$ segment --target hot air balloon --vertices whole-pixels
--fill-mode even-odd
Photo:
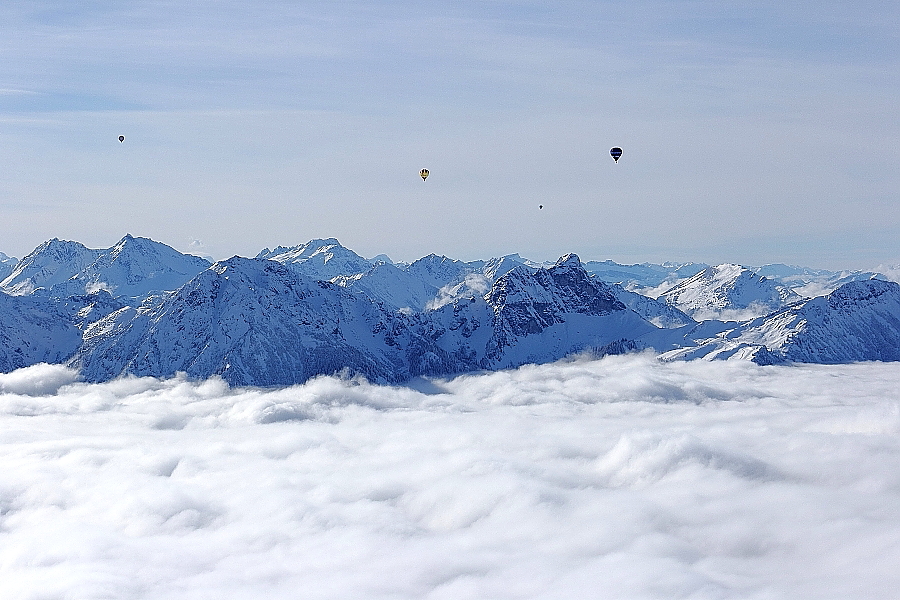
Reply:
[[[124,142],[125,136],[123,135],[119,135],[118,137],[118,141],[121,143]]]
[[[614,147],[610,149],[610,154],[613,158],[615,162],[617,162],[621,156],[623,152],[621,148],[619,147]]]
[[[429,170],[425,169],[422,169],[419,173],[424,182],[426,179],[429,175]]]
[[[543,205],[539,205],[539,209],[543,209]]]

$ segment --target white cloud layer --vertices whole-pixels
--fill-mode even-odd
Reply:
[[[41,363],[17,370],[10,373],[0,373],[0,394],[39,396],[57,393],[61,387],[78,380],[78,373],[62,365],[45,364]]]
[[[399,387],[373,386],[363,381],[322,378],[286,389],[231,389],[219,380],[128,378],[101,384],[81,384],[73,371],[42,365],[1,376],[0,387],[0,597],[11,599],[490,598],[894,598],[900,579],[900,364],[763,367],[744,362],[657,362],[651,355],[576,360]]]

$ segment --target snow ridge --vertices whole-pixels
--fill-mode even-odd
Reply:
[[[715,332],[714,336],[705,338],[689,330],[686,337],[695,341],[661,355],[666,359],[713,359],[744,358],[762,364],[793,362],[831,364],[873,360],[886,361],[900,361],[900,284],[875,279],[849,282],[828,295],[799,302],[768,315]]]
[[[802,298],[791,290],[755,273],[749,269],[735,264],[722,264],[717,266],[707,268],[660,295],[659,299],[699,320],[722,318],[729,320],[743,320],[767,314]]]
[[[375,382],[401,383],[418,376],[440,376],[550,362],[581,351],[601,354],[653,349],[664,359],[742,359],[764,364],[788,362],[837,363],[864,360],[900,360],[900,285],[878,278],[862,279],[859,271],[840,275],[850,280],[824,296],[805,299],[781,282],[795,276],[798,285],[827,284],[837,273],[770,265],[767,269],[778,281],[735,263],[708,267],[676,281],[657,299],[637,293],[626,284],[605,282],[601,276],[619,268],[608,261],[590,274],[576,254],[568,254],[546,267],[513,254],[485,261],[464,262],[432,254],[410,264],[365,259],[330,238],[260,252],[255,259],[236,257],[213,264],[151,240],[127,235],[110,249],[91,250],[76,242],[49,240],[18,262],[0,284],[0,372],[44,362],[69,364],[87,381],[104,381],[127,374],[169,377],[181,372],[200,379],[217,374],[233,385],[289,385],[323,374],[361,375]],[[620,266],[643,273],[648,284],[692,271],[697,264]]]
[[[111,248],[99,250],[88,249],[79,243],[53,239],[43,244],[17,264],[12,273],[0,283],[0,289],[12,295],[38,294],[59,297],[90,293],[102,289],[118,295],[140,297],[156,292],[175,290],[209,266],[210,262],[195,256],[182,254],[168,246],[146,238],[134,237],[129,234]]]

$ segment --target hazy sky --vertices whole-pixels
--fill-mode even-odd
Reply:
[[[147,236],[179,249],[224,257],[331,236],[366,257],[385,252],[396,260],[411,260],[432,252],[469,260],[514,252],[542,261],[574,250],[584,259],[733,261],[751,265],[776,262],[851,269],[900,262],[900,122],[900,4],[880,1],[493,1],[195,1],[30,0],[0,3],[0,251],[20,257],[51,236],[108,248],[126,233]],[[616,144],[625,150],[617,165],[607,153]],[[423,166],[432,171],[427,183],[416,175]]]

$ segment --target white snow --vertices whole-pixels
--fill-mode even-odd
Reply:
[[[92,293],[103,290],[120,295],[144,297],[155,292],[176,289],[209,266],[208,262],[201,258],[180,253],[168,246],[149,239],[127,235],[110,249],[90,249],[77,242],[54,239],[43,244],[17,264],[15,269],[0,284],[0,290],[15,295],[29,295],[39,290],[56,297]]]
[[[697,320],[717,319],[722,320],[746,320],[768,314],[781,307],[801,299],[799,295],[788,289],[739,265],[727,263],[705,269],[694,276],[681,282],[658,297],[658,299],[678,308]]]
[[[289,247],[279,246],[273,250],[265,249],[258,254],[255,258],[273,260],[286,265],[304,275],[323,280],[329,280],[335,277],[349,276],[365,272],[372,267],[374,263],[360,256],[351,250],[344,247],[334,237],[325,239],[315,239],[300,245]]]
[[[447,380],[419,380],[409,387],[374,386],[363,381],[322,378],[284,389],[230,389],[220,380],[125,378],[101,384],[77,383],[76,374],[58,366],[39,365],[0,376],[0,595],[5,599],[227,599],[360,598],[370,599],[769,598],[896,598],[900,578],[900,363],[762,367],[743,361],[662,363],[647,354],[580,360]]]

